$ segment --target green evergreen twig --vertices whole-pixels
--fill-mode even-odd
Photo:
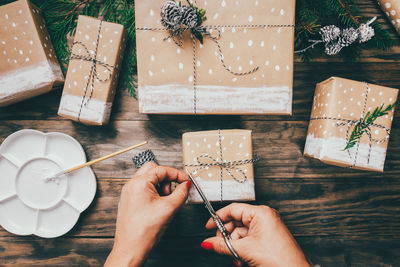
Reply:
[[[345,150],[349,149],[355,146],[359,141],[364,133],[367,133],[369,130],[369,128],[378,118],[388,114],[388,112],[397,106],[398,102],[397,101],[393,104],[386,105],[385,109],[383,104],[375,109],[372,113],[368,112],[365,116],[364,118],[360,118],[360,119],[356,124],[344,149]]]

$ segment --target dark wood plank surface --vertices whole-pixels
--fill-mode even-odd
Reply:
[[[56,116],[62,90],[57,90],[50,93],[0,110],[0,143],[10,134],[18,130],[31,128],[46,132],[57,131],[71,135],[81,142],[90,160],[143,140],[149,140],[149,144],[162,164],[182,168],[181,143],[181,134],[188,131],[237,128],[253,130],[254,152],[262,158],[256,167],[256,204],[265,204],[276,208],[310,259],[321,266],[400,266],[400,110],[396,111],[384,173],[373,173],[330,166],[302,156],[315,84],[331,76],[336,76],[400,88],[400,45],[388,51],[369,50],[362,53],[360,61],[356,63],[343,62],[339,57],[317,57],[310,63],[302,63],[299,57],[295,57],[294,90],[294,116],[167,116],[138,114],[138,102],[121,89],[116,97],[110,125],[103,127],[88,127]],[[134,171],[131,159],[132,153],[128,153],[93,166],[98,180],[98,191],[92,204],[82,215],[77,225],[65,236],[54,239],[44,239],[32,236],[22,237],[13,235],[0,228],[0,266],[102,266],[112,246],[118,201],[121,188]],[[228,258],[202,251],[199,245],[210,233],[203,228],[208,216],[203,206],[185,206],[177,215],[165,235],[150,256],[146,266],[232,266],[232,261]],[[391,27],[373,0],[359,0],[363,13],[369,17],[377,15],[386,28]]]

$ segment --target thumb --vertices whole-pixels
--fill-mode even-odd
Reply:
[[[175,210],[176,210],[185,203],[186,199],[187,199],[189,190],[191,186],[191,182],[189,181],[190,182],[185,182],[178,185],[172,193],[166,197],[170,202]]]
[[[215,236],[207,239],[202,242],[201,245],[202,248],[208,250],[212,250],[219,254],[232,256],[232,254],[226,244],[224,238],[219,236]],[[240,240],[230,240],[230,242],[232,246],[239,255],[240,257]]]

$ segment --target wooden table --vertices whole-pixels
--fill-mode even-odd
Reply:
[[[63,132],[76,138],[84,147],[90,160],[144,140],[149,140],[149,148],[153,149],[161,164],[182,167],[181,144],[181,134],[188,131],[238,128],[253,130],[254,152],[262,158],[256,169],[256,184],[257,204],[267,204],[277,209],[307,255],[315,263],[324,266],[383,266],[400,265],[400,112],[396,111],[384,174],[360,171],[330,166],[302,156],[315,84],[333,75],[358,80],[363,80],[400,89],[400,46],[390,51],[364,51],[359,63],[346,63],[335,57],[321,57],[308,64],[302,63],[299,57],[295,57],[294,90],[294,116],[148,116],[138,114],[138,103],[121,89],[116,98],[110,125],[105,127],[89,127],[58,117],[57,112],[61,91],[56,91],[0,110],[0,142],[17,130],[31,128],[46,132],[55,131]],[[0,229],[0,265],[31,266],[98,266],[103,264],[113,244],[117,206],[121,188],[135,171],[131,159],[133,153],[128,153],[93,166],[98,182],[98,188],[94,202],[81,216],[77,225],[65,236],[54,239],[44,239],[32,236],[19,237]],[[179,212],[159,244],[150,256],[146,266],[232,266],[232,260],[202,250],[199,243],[212,234],[203,227],[209,216],[203,206],[186,206]],[[388,23],[374,1],[360,1],[367,16],[379,15],[379,21],[389,27]]]

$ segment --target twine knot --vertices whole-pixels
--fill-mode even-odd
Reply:
[[[186,164],[185,167],[199,167],[193,171],[193,174],[197,174],[200,170],[215,166],[220,168],[222,170],[224,169],[234,180],[240,183],[245,183],[247,179],[247,176],[243,170],[236,166],[239,166],[256,162],[259,159],[249,159],[234,161],[222,161],[207,154],[196,157],[196,163],[192,164]]]
[[[83,93],[82,100],[80,108],[78,115],[78,122],[79,120],[84,106],[86,106],[93,95],[95,89],[94,86],[95,80],[98,80],[100,82],[105,82],[109,80],[112,76],[112,72],[115,67],[97,59],[97,54],[99,45],[100,35],[101,30],[103,21],[100,21],[97,34],[95,50],[94,49],[93,57],[84,43],[78,41],[74,42],[72,46],[70,59],[77,59],[91,62],[90,69],[85,88]],[[104,73],[107,73],[106,77],[101,78],[97,71],[98,66],[102,66],[104,69]],[[88,97],[85,103],[86,94],[90,83],[91,89],[89,97]],[[78,49],[78,53],[74,52],[77,47],[81,47]]]

